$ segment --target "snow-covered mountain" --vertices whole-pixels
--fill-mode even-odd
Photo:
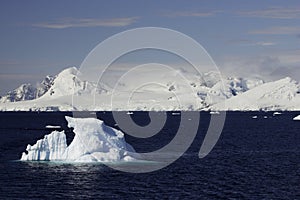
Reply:
[[[26,83],[28,84],[23,84],[17,88],[12,91],[8,92],[5,96],[1,97],[0,101],[1,103],[10,102],[15,102],[19,101],[32,100],[40,97],[44,95],[51,87],[55,78],[54,76],[46,76],[46,78],[38,84],[35,86],[31,85],[33,84]]]
[[[121,79],[114,88],[102,83],[101,85],[84,80],[82,80],[79,72],[75,67],[71,67],[64,70],[56,76],[47,76],[39,85],[35,87],[29,84],[24,84],[9,93],[0,99],[0,110],[6,111],[11,110],[71,111],[80,110],[300,110],[300,85],[296,81],[286,78],[277,81],[265,83],[262,79],[251,79],[231,77],[229,78],[221,78],[220,74],[216,72],[209,72],[199,76],[185,72],[181,72],[175,71],[163,73],[157,73],[154,68],[145,75],[141,72],[135,72],[135,78]],[[150,85],[141,84],[145,81],[159,83]],[[182,80],[182,75],[187,78]]]
[[[51,87],[45,93],[41,98],[41,99],[45,100],[49,99],[53,99],[64,96],[71,95],[80,91],[88,89],[89,85],[87,82],[79,80],[77,77],[78,70],[74,67],[71,67],[64,70],[57,75],[53,82]]]
[[[288,77],[277,81],[262,84],[252,89],[248,90],[241,94],[225,100],[225,102],[212,105],[212,109],[217,110],[267,110],[265,111],[272,110],[300,110],[300,85],[295,81]]]
[[[49,76],[51,75],[46,76],[44,80],[39,83],[35,86],[31,84],[27,83],[28,84],[23,84],[14,90],[9,92],[4,96],[0,98],[0,102],[3,103],[23,101],[30,100],[39,99],[44,100],[55,99],[59,97],[71,95],[75,93],[80,93],[84,91],[90,94],[92,90],[96,88],[95,84],[87,83],[89,82],[78,80],[77,74],[79,73],[76,67],[71,67],[64,70],[55,76]]]

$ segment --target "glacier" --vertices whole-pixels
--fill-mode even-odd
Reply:
[[[133,147],[125,141],[124,134],[120,131],[105,125],[103,121],[95,118],[74,118],[66,116],[65,118],[68,123],[68,127],[74,128],[75,137],[68,147],[67,145],[65,131],[57,132],[59,131],[54,131],[49,134],[44,136],[44,138],[39,140],[33,145],[28,144],[26,150],[28,152],[23,152],[20,161],[53,161],[76,162],[107,162],[130,161],[136,160],[138,156]]]

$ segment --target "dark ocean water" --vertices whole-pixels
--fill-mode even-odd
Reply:
[[[9,112],[0,114],[0,199],[77,199],[90,198],[105,199],[109,198],[140,199],[160,199],[164,198],[177,199],[300,199],[300,122],[291,120],[300,112],[285,112],[281,115],[273,116],[273,112],[228,112],[225,125],[220,139],[210,154],[199,160],[198,153],[207,129],[210,119],[210,113],[201,112],[200,127],[196,138],[186,153],[176,161],[167,167],[150,173],[134,174],[117,171],[102,164],[75,164],[43,162],[25,162],[15,161],[20,158],[28,143],[33,144],[52,130],[43,128],[48,124],[61,126],[67,133],[69,143],[73,136],[72,130],[68,129],[64,116],[73,113],[19,113]],[[147,139],[138,139],[127,135],[126,140],[139,152],[149,152],[160,148],[169,143],[176,133],[180,119],[180,115],[172,115],[168,112],[168,119],[166,124],[159,134]],[[137,112],[132,116],[136,122],[142,125],[150,122],[146,112]],[[109,125],[114,126],[114,122],[111,113],[98,112],[97,116]],[[252,119],[253,115],[257,115],[258,119]]]

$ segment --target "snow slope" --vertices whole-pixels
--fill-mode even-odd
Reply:
[[[225,105],[220,103],[212,106],[213,110],[270,110],[300,110],[300,88],[299,84],[295,81],[288,77],[283,79],[276,81],[263,84],[247,91],[241,94],[228,99],[225,101]]]
[[[65,116],[69,127],[74,127],[75,137],[69,146],[67,146],[65,132],[54,131],[38,141],[33,145],[28,144],[26,149],[27,153],[23,152],[21,159],[23,161],[56,161],[79,162],[107,162],[126,161],[130,161],[135,159],[136,154],[132,146],[126,143],[124,136],[122,132],[113,128],[106,126],[103,121],[93,118],[73,118]]]
[[[134,76],[123,77],[113,86],[103,83],[100,84],[92,83],[86,80],[82,80],[79,72],[75,67],[71,67],[64,70],[52,79],[48,78],[47,84],[42,82],[43,87],[35,88],[21,86],[25,89],[19,89],[9,94],[15,94],[8,97],[3,97],[0,101],[0,110],[5,111],[17,111],[21,110],[28,111],[71,111],[94,110],[199,110],[300,110],[299,92],[300,88],[299,84],[289,78],[285,78],[277,81],[265,83],[263,80],[232,77],[228,78],[222,78],[218,72],[208,72],[201,75],[202,76],[181,71],[171,71],[168,69],[162,73],[161,69],[153,67],[148,71],[135,71]],[[38,96],[36,91],[40,91]]]

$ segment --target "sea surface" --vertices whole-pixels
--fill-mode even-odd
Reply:
[[[52,129],[45,129],[46,125],[59,125],[67,134],[69,144],[72,140],[74,134],[71,129],[67,128],[67,123],[63,116],[73,116],[68,112],[2,112],[0,116],[0,199],[84,199],[88,198],[99,199],[163,199],[167,198],[174,199],[300,199],[300,121],[293,121],[293,117],[298,116],[300,112],[284,112],[280,115],[273,116],[273,112],[227,112],[225,124],[221,137],[212,151],[205,157],[201,159],[198,156],[199,150],[205,136],[211,116],[208,112],[201,112],[198,132],[194,141],[185,154],[169,166],[157,171],[139,174],[122,172],[112,169],[103,164],[79,164],[44,162],[20,162],[21,153],[26,149],[27,144],[33,144],[39,139],[50,133]],[[169,143],[175,135],[179,126],[181,115],[173,115],[170,111],[167,115],[167,121],[163,129],[155,136],[145,139],[126,135],[126,141],[134,147],[137,152],[150,152],[161,148]],[[146,125],[149,121],[148,112],[135,112],[131,117],[140,125]],[[110,112],[97,112],[97,117],[103,120],[108,125],[118,128]]]

